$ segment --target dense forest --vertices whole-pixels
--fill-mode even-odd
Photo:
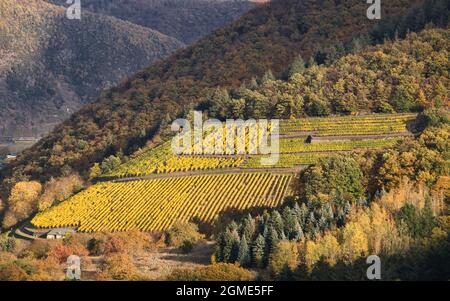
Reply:
[[[447,107],[449,79],[449,66],[448,53],[450,36],[447,30],[428,30],[419,34],[411,33],[403,41],[394,40],[379,46],[358,51],[335,61],[329,66],[325,64],[319,65],[313,60],[305,60],[299,56],[286,70],[284,79],[276,80],[270,70],[259,80],[254,79],[238,88],[228,91],[220,88],[207,95],[203,108],[208,108],[210,115],[221,119],[232,118],[261,118],[266,117],[286,119],[307,116],[326,116],[332,114],[352,114],[364,112],[372,112],[383,113],[419,111],[431,108]]]
[[[220,87],[239,87],[244,84],[241,90],[250,95],[232,95],[233,100],[262,98],[261,104],[266,105],[281,103],[280,115],[321,115],[353,112],[370,103],[369,109],[387,111],[397,111],[417,110],[442,103],[443,94],[438,83],[447,84],[440,75],[449,63],[444,60],[435,66],[433,62],[418,66],[410,65],[406,62],[395,62],[394,55],[389,55],[389,47],[374,50],[367,55],[359,53],[362,48],[391,39],[404,37],[408,31],[418,31],[428,23],[444,27],[448,21],[448,8],[445,1],[417,1],[413,8],[409,1],[391,1],[383,6],[386,19],[382,23],[368,22],[365,13],[367,6],[356,0],[353,4],[325,1],[320,4],[313,1],[278,1],[251,11],[245,16],[231,25],[219,30],[196,44],[139,73],[119,86],[104,93],[97,102],[85,107],[2,170],[2,199],[6,200],[14,183],[21,180],[37,180],[44,183],[52,177],[64,177],[78,171],[87,178],[89,168],[96,162],[101,162],[103,158],[120,151],[129,154],[167,127],[168,122],[206,101]],[[291,97],[267,96],[279,89],[296,89],[290,87],[290,80],[299,83],[307,80],[311,81],[310,89],[299,91],[304,99],[291,101]],[[423,52],[440,58],[446,54],[438,49],[444,48],[439,41],[445,33],[434,32],[430,39],[436,50],[424,47]],[[408,74],[392,73],[391,65],[412,72],[422,72],[411,84]],[[406,42],[397,49],[406,51],[403,60],[412,56],[422,57],[420,52],[409,53]],[[335,79],[340,75],[355,81],[355,85],[343,86]],[[376,80],[381,86],[371,90],[363,89],[363,84]],[[336,91],[349,98],[347,105],[346,99],[325,98]],[[293,68],[303,68],[299,56],[306,59],[306,71],[299,74]],[[339,61],[335,67],[326,67],[343,55],[350,52],[355,53]],[[380,70],[378,75],[373,69],[376,64],[386,64],[385,74]],[[371,103],[375,98],[372,93],[381,93],[381,103]],[[420,104],[415,99],[416,93],[423,91],[424,97]],[[360,69],[362,79],[352,74]],[[246,107],[252,110],[262,110],[255,105]],[[318,89],[318,81],[329,85]],[[397,85],[399,80],[411,85],[405,86]],[[286,78],[287,81],[273,81],[274,78]],[[389,98],[393,95],[398,95],[400,100]],[[424,42],[417,38],[418,47]],[[253,78],[259,79],[256,88]],[[374,61],[366,63],[366,58]]]
[[[215,0],[148,0],[144,1],[134,0],[85,0],[81,2],[83,8],[95,13],[112,16],[136,24],[156,30],[162,33],[175,38],[187,44],[190,44],[205,36],[214,30],[223,26],[237,18],[255,6],[252,2],[246,1],[223,0],[219,1]],[[65,0],[45,0],[57,5],[65,5]]]
[[[33,136],[47,133],[52,127],[68,117],[86,103],[95,100],[103,89],[112,87],[125,77],[132,74],[158,60],[164,58],[184,46],[182,42],[153,30],[110,17],[86,13],[81,20],[68,20],[65,15],[65,9],[39,0],[34,0],[26,2],[14,0],[5,0],[0,2],[0,135]]]

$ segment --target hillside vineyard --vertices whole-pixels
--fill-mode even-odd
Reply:
[[[416,114],[374,114],[363,116],[336,117],[326,118],[307,118],[296,120],[280,120],[281,128],[279,162],[273,166],[261,166],[261,155],[206,156],[201,154],[177,155],[172,154],[170,141],[166,141],[158,146],[144,150],[128,161],[98,179],[106,182],[97,184],[46,211],[40,213],[31,221],[35,226],[44,228],[63,227],[77,227],[80,232],[123,231],[134,229],[145,231],[167,231],[174,223],[191,221],[196,219],[204,223],[212,224],[220,213],[230,210],[242,210],[258,207],[275,207],[281,204],[284,197],[290,193],[289,184],[299,165],[308,165],[339,152],[367,149],[381,149],[393,146],[410,133],[407,129],[408,123],[416,118]],[[313,143],[307,139],[317,136],[320,140]]]
[[[275,207],[279,205],[286,194],[291,180],[293,176],[286,174],[250,173],[246,174],[207,175],[125,182],[117,183],[112,182],[97,184],[47,211],[36,216],[31,222],[38,227],[66,227],[71,226],[78,227],[78,231],[85,232],[112,231],[125,231],[135,229],[146,231],[159,231],[168,230],[175,222],[187,222],[195,218],[202,222],[211,222],[222,212],[232,209],[244,210],[253,207]]]
[[[275,167],[283,167],[287,168],[315,163],[320,159],[340,151],[351,151],[361,149],[380,149],[392,146],[402,139],[401,136],[409,135],[407,124],[416,118],[417,114],[373,114],[365,116],[316,118],[303,118],[295,120],[280,120],[280,160]],[[173,155],[170,146],[170,140],[156,147],[143,150],[134,156],[127,162],[110,172],[102,176],[103,179],[113,179],[144,176],[152,174],[201,171],[220,169],[238,169],[263,168],[260,163],[261,155],[243,156],[236,155],[231,156]],[[320,137],[318,141],[313,143],[306,142],[308,136]]]

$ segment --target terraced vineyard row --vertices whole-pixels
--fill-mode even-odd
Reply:
[[[347,151],[351,150],[368,148],[373,149],[388,147],[395,145],[401,138],[395,138],[375,140],[363,140],[341,141],[337,141],[314,143],[305,143],[305,139],[301,138],[294,138],[290,139],[280,139],[280,153],[314,152],[320,152],[327,151],[325,152],[336,151]]]
[[[378,135],[396,133],[401,133],[407,131],[407,122],[413,120],[418,116],[415,114],[380,114],[376,115],[359,116],[349,117],[348,116],[342,117],[307,118],[294,120],[282,120],[279,133],[284,134],[299,132],[314,132],[319,136],[360,135]]]
[[[291,168],[297,166],[304,165],[308,165],[316,163],[322,158],[330,156],[330,153],[302,153],[298,154],[279,154],[279,160],[277,164],[272,166],[265,166],[261,165],[261,156],[253,156],[248,159],[243,167],[244,168],[253,168],[251,169],[258,168]]]
[[[195,217],[204,222],[212,222],[220,213],[230,209],[237,209],[241,210],[253,207],[273,207],[279,205],[287,192],[292,175],[282,174],[256,173],[246,173],[244,174],[206,175],[159,179],[116,183],[112,182],[97,184],[74,196],[68,200],[37,215],[32,221],[35,226],[45,228],[77,226],[79,231],[84,232],[111,231],[124,231],[134,229],[145,231],[160,231],[168,229],[176,222],[186,222]]]
[[[187,156],[177,156],[173,155],[170,147],[170,143],[165,143],[155,148],[151,149],[121,165],[116,170],[104,176],[111,177],[115,177],[119,178],[124,177],[132,177],[143,176],[155,173],[158,174],[163,173],[182,172],[213,169],[238,167],[244,162],[243,158],[237,157],[223,157],[219,158],[215,157]]]
[[[172,152],[170,140],[157,147],[146,151],[122,165],[112,172],[103,176],[116,178],[135,177],[158,173],[185,172],[203,170],[210,170],[226,168],[240,168],[259,167],[255,165],[256,159],[250,158],[249,162],[244,164],[244,158],[231,156],[218,158],[210,156],[195,155],[195,149],[191,147],[193,154],[186,156],[175,156]],[[405,132],[407,121],[415,119],[415,114],[381,114],[377,115],[316,118],[308,118],[296,120],[281,120],[281,133],[287,134],[292,133],[306,133],[315,132],[318,136],[329,135],[333,136],[346,135],[363,135],[370,134],[375,135],[399,133]],[[280,154],[287,154],[306,152],[325,152],[346,151],[364,148],[382,148],[392,146],[397,142],[398,138],[371,140],[339,141],[312,143],[305,143],[303,138],[280,138]],[[299,165],[314,163],[318,155],[282,156],[281,166],[291,166],[289,162]],[[245,145],[247,150],[252,147],[247,135]],[[204,144],[212,146],[216,141],[205,139]],[[269,125],[268,131],[272,130]],[[296,159],[300,160],[294,163]]]
[[[154,148],[148,150],[136,157],[131,159],[127,162],[121,165],[113,171],[105,176],[113,177],[136,176],[144,175],[148,174],[155,173],[159,166],[165,164],[163,163],[172,156],[172,152],[170,148],[170,143],[165,143]]]
[[[228,168],[239,167],[244,161],[244,157],[211,157],[189,156],[174,156],[162,164],[157,167],[156,173],[167,173],[181,171],[192,171],[212,169]]]
[[[260,159],[264,156],[258,155],[249,157],[241,167],[242,168],[289,168],[301,165],[308,165],[317,163],[319,159],[327,157],[336,152],[348,151],[360,149],[378,149],[392,146],[398,142],[401,138],[393,138],[381,140],[365,140],[343,141],[324,142],[311,144],[309,143],[305,143],[303,138],[293,138],[291,139],[281,139],[280,148],[279,160],[277,164],[272,166],[262,166]]]
[[[166,145],[162,145],[122,165],[107,176],[120,177],[130,177],[143,176],[155,173],[187,172],[212,169],[233,168],[259,168],[265,166],[260,166],[259,162],[260,156],[250,156],[244,165],[245,159],[241,156],[218,157],[198,156],[172,156]],[[304,165],[316,163],[318,159],[324,157],[324,154],[302,154],[292,155],[293,153],[310,152],[328,152],[328,156],[330,152],[343,151],[347,151],[359,149],[378,149],[392,146],[402,138],[396,138],[373,140],[336,141],[316,143],[305,143],[303,138],[280,139],[280,162],[275,167],[292,167],[295,165]],[[166,152],[164,148],[168,149]]]

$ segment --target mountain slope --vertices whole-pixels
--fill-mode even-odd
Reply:
[[[445,1],[426,1],[428,6],[418,11],[411,11],[411,1],[398,0],[383,4],[385,18],[377,27],[377,22],[369,21],[366,17],[367,5],[358,0],[342,2],[335,5],[333,1],[324,1],[322,6],[315,1],[285,1],[275,2],[252,11],[233,24],[217,31],[200,42],[141,72],[120,86],[107,92],[95,103],[84,107],[32,148],[24,152],[17,160],[2,170],[2,177],[7,177],[6,185],[26,176],[44,181],[51,177],[69,173],[72,169],[85,173],[93,162],[101,161],[103,157],[121,150],[130,152],[161,129],[167,130],[167,123],[204,100],[210,91],[218,86],[232,87],[252,78],[261,76],[270,68],[277,74],[282,73],[298,54],[307,57],[340,41],[345,43],[364,34],[375,43],[387,37],[394,36],[396,31],[401,35],[408,30],[415,30],[424,26],[427,21],[447,23],[448,9]],[[423,20],[417,17],[418,12],[423,14]],[[419,4],[423,1],[413,1]]]
[[[81,105],[94,100],[99,96],[101,90],[117,84],[122,78],[133,73],[157,60],[165,57],[184,45],[175,39],[152,30],[110,17],[86,13],[81,20],[70,20],[66,18],[64,9],[38,0],[24,2],[16,0],[1,0],[0,8],[0,135],[34,135],[46,132],[45,126],[50,127],[64,119],[73,112],[79,109]]]
[[[216,29],[221,27],[237,18],[254,6],[253,2],[245,1],[221,0],[222,1],[210,0],[156,0],[151,1],[133,0],[85,0],[81,2],[83,8],[96,13],[112,16],[143,26],[156,30],[170,36],[174,37],[187,44],[192,43]],[[65,5],[66,1],[62,0],[46,0],[59,5]]]

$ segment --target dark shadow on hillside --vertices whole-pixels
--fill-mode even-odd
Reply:
[[[283,205],[292,203],[291,197],[285,197],[283,203],[276,207],[261,206],[257,207],[253,207],[242,210],[237,209],[233,208],[225,210],[221,212],[219,218],[212,223],[205,223],[200,221],[194,217],[191,221],[192,222],[198,225],[200,232],[208,236],[220,233],[222,229],[232,221],[236,221],[240,220],[249,214],[253,216],[262,215],[264,210],[275,209]]]
[[[450,278],[450,240],[448,235],[447,240],[439,243],[432,243],[427,246],[423,245],[414,247],[408,252],[390,255],[384,254],[380,254],[381,264],[381,281],[390,281],[402,280],[411,281],[448,281]],[[294,272],[285,269],[279,280],[301,280],[324,281],[364,281],[369,279],[366,277],[367,269],[371,264],[366,264],[366,258],[361,258],[350,264],[340,261],[333,266],[331,266],[323,259],[317,263],[310,273],[307,273],[305,266],[301,266]]]

